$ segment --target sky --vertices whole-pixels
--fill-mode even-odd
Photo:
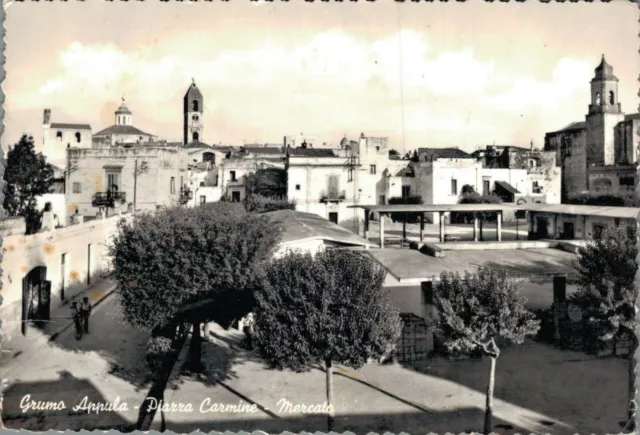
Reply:
[[[545,133],[557,130],[572,122],[584,120],[590,97],[590,81],[603,53],[619,79],[619,97],[624,113],[638,112],[638,6],[626,0],[588,3],[494,2],[481,1],[420,3],[379,0],[372,2],[305,2],[298,0],[253,3],[247,0],[181,2],[152,0],[130,2],[91,0],[83,1],[14,3],[7,9],[6,30],[5,130],[1,145],[14,144],[24,132],[41,142],[43,109],[51,108],[53,122],[89,123],[95,133],[115,123],[113,113],[124,95],[133,115],[133,126],[171,141],[182,140],[183,98],[193,78],[204,95],[204,132],[200,139],[209,144],[282,143],[285,135],[305,134],[319,137],[321,142],[337,145],[344,135],[354,140],[362,133],[368,136],[388,136],[393,149],[455,146],[468,151],[492,143],[542,147]]]

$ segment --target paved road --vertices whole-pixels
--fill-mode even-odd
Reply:
[[[109,427],[122,427],[137,420],[137,406],[142,402],[148,389],[145,384],[147,373],[144,357],[145,348],[148,335],[132,328],[123,321],[118,304],[117,295],[110,296],[94,309],[90,322],[90,334],[83,336],[81,340],[76,340],[74,327],[67,329],[53,342],[49,342],[47,337],[32,329],[29,333],[38,345],[18,356],[4,367],[3,374],[11,383],[5,395],[3,416],[7,427],[16,429],[41,430],[89,429]],[[85,396],[88,403],[103,404],[125,403],[127,411],[123,405],[118,406],[118,412],[89,413],[85,410],[73,408],[82,403]],[[57,410],[30,410],[23,414],[20,402],[27,403],[26,395],[30,395],[32,401],[51,402],[57,404]],[[64,403],[64,410],[59,404]]]

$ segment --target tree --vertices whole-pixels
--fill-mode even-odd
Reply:
[[[328,431],[333,430],[333,387],[332,368],[334,363],[341,364],[357,369],[363,366],[369,358],[379,357],[387,353],[398,340],[401,326],[399,314],[390,304],[388,292],[382,287],[386,272],[373,261],[357,252],[337,250],[318,253],[314,258],[310,253],[289,252],[267,264],[256,283],[256,341],[260,354],[273,367],[281,370],[290,369],[299,372],[307,371],[315,364],[324,364],[326,371]]]
[[[468,184],[464,184],[461,190],[461,194],[462,196],[469,195],[473,195],[477,194],[475,190],[474,186]]]
[[[632,345],[628,357],[628,382],[629,424],[635,430],[635,414],[637,405],[635,401],[635,363],[634,354],[638,347],[635,319],[636,313],[635,303],[638,297],[638,289],[635,283],[635,278],[638,268],[636,261],[638,250],[636,243],[635,228],[624,230],[609,227],[585,246],[579,248],[578,259],[574,264],[579,276],[579,291],[570,298],[571,302],[581,307],[584,316],[596,323],[601,333],[601,340],[609,340],[622,333],[628,335]]]
[[[539,321],[535,319],[535,315],[524,308],[525,298],[521,295],[516,281],[509,277],[505,271],[498,271],[485,268],[481,268],[474,274],[466,272],[463,278],[457,273],[443,273],[434,288],[434,302],[439,314],[438,328],[443,335],[446,347],[451,350],[466,353],[480,351],[491,358],[489,379],[487,389],[484,435],[490,434],[492,427],[492,410],[496,362],[501,352],[495,340],[499,337],[518,344],[522,343],[527,335],[535,335],[539,328]]]
[[[54,171],[52,166],[46,162],[46,158],[40,153],[35,152],[34,140],[31,136],[23,135],[20,141],[7,153],[7,165],[5,169],[3,178],[6,183],[3,188],[4,197],[3,207],[10,216],[21,216],[25,218],[27,226],[27,234],[32,234],[40,230],[41,220],[41,214],[37,208],[37,197],[50,192],[50,188],[53,182]]]
[[[401,220],[403,223],[403,239],[406,239],[406,223],[415,223],[420,222],[420,217],[424,213],[410,212],[395,212],[390,214],[391,219],[395,222]],[[401,204],[405,205],[412,204],[423,204],[422,197],[418,195],[408,195],[410,196],[393,197],[389,199],[389,205]]]
[[[265,216],[246,212],[242,204],[222,202],[207,204],[193,208],[171,208],[152,214],[137,215],[130,221],[121,221],[110,248],[119,293],[125,319],[136,328],[153,331],[173,323],[179,318],[193,326],[189,361],[193,371],[200,370],[200,323],[212,321],[227,326],[250,310],[254,302],[250,284],[260,262],[270,257],[279,237],[279,228]]]
[[[287,195],[287,173],[285,170],[277,168],[267,168],[263,169],[259,169],[254,173],[249,174],[247,177],[247,192],[250,196],[252,194],[281,199]]]
[[[245,196],[244,204],[246,211],[260,213],[281,210],[295,210],[295,206],[296,204],[294,200],[289,200],[285,198],[280,199],[276,198],[272,198],[254,194]]]

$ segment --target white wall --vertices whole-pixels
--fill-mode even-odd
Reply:
[[[21,334],[20,330],[22,311],[22,280],[34,267],[47,266],[46,280],[51,281],[52,301],[51,308],[59,305],[63,280],[62,265],[62,255],[65,254],[64,292],[66,298],[72,297],[87,287],[87,273],[90,272],[92,284],[96,282],[100,274],[108,269],[107,244],[117,229],[117,222],[124,217],[116,217],[93,221],[28,236],[22,235],[12,235],[4,238],[3,247],[3,257],[2,294],[4,299],[0,309],[0,317],[3,321],[2,333],[6,340]],[[91,244],[91,257],[89,262],[89,246]],[[124,218],[129,219],[131,214]]]

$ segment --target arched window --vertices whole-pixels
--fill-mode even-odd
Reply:
[[[75,135],[77,143],[80,143],[81,141],[81,136],[80,132],[76,132]]]
[[[62,136],[62,132],[58,131],[56,135],[56,138],[60,140],[62,140],[63,134]]]
[[[600,93],[596,93],[596,105],[599,106],[601,105],[601,102]]]
[[[612,91],[610,91],[609,94],[609,104],[611,104],[611,105],[615,104],[614,92]]]
[[[198,100],[193,100],[193,106],[192,104],[193,111],[199,111],[199,104]]]
[[[192,136],[192,140],[194,141],[198,141],[199,140],[199,136],[198,132],[193,132]]]
[[[192,118],[193,121],[197,121],[199,120],[199,116],[197,115],[193,115]]]

